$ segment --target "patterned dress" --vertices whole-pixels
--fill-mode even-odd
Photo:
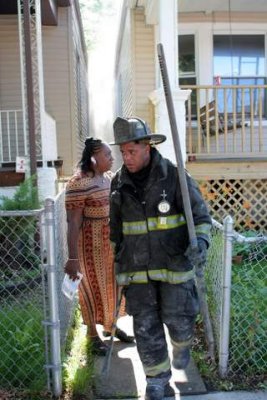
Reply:
[[[71,210],[79,208],[83,209],[83,221],[78,240],[78,249],[80,268],[83,278],[79,287],[79,300],[84,324],[89,325],[93,321],[104,326],[104,330],[111,331],[112,322],[114,314],[116,299],[116,288],[114,272],[114,265],[113,252],[110,243],[109,235],[110,231],[109,224],[109,202],[110,184],[112,176],[111,172],[104,173],[104,179],[97,177],[91,177],[86,174],[79,172],[73,176],[67,184],[65,205],[67,210]]]

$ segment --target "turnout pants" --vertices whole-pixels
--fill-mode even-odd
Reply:
[[[126,309],[128,314],[133,316],[134,332],[138,351],[145,373],[147,377],[155,377],[164,375],[171,369],[163,323],[167,326],[173,348],[173,363],[175,366],[175,357],[178,357],[184,349],[189,349],[192,341],[196,315],[199,311],[198,299],[195,285],[193,280],[178,284],[171,284],[164,282],[150,280],[148,283],[140,284],[132,284],[127,287],[125,292],[126,300]]]

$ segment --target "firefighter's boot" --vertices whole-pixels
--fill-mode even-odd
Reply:
[[[175,391],[172,386],[168,383],[167,383],[164,388],[164,398],[166,397],[168,398],[175,397]]]
[[[165,393],[165,389],[167,392],[169,388],[169,380],[171,376],[171,372],[169,371],[159,375],[156,377],[147,377],[147,384],[145,396],[145,400],[163,400],[166,395],[167,397],[167,393]]]
[[[173,357],[172,364],[175,369],[185,369],[187,366],[189,362],[190,358],[190,347],[185,347],[175,348],[174,346],[173,351]]]

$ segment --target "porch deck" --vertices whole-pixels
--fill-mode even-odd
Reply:
[[[192,85],[183,85],[180,89],[191,89],[192,93],[186,107],[186,147],[188,163],[209,163],[210,167],[206,171],[206,175],[214,168],[220,176],[218,169],[227,166],[230,178],[231,172],[235,175],[243,164],[244,171],[253,170],[254,175],[263,173],[267,177],[267,85],[240,86],[236,85],[222,86],[210,85],[206,86]],[[215,104],[212,110],[210,106],[211,102]],[[205,113],[203,123],[203,108]],[[232,168],[236,167],[230,172],[229,168]]]
[[[206,136],[197,126],[187,130],[187,152],[189,161],[192,159],[236,159],[242,160],[251,159],[257,159],[262,160],[267,159],[267,125],[265,122],[261,127],[256,121],[251,127],[250,123],[246,122],[246,126],[233,130]]]

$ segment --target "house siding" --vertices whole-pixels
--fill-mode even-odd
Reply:
[[[154,120],[153,116],[154,112],[153,107],[148,97],[150,92],[155,89],[155,71],[154,40],[154,26],[145,24],[145,17],[142,10],[128,10],[124,26],[124,30],[122,34],[122,41],[120,51],[120,55],[116,77],[119,88],[117,92],[119,96],[117,100],[117,113],[127,116],[136,115],[146,120],[152,127]]]
[[[135,25],[134,33],[135,51],[135,85],[136,105],[135,114],[146,120],[152,128],[154,124],[154,120],[153,116],[154,112],[151,102],[149,100],[148,96],[155,88],[155,63],[154,40],[154,26],[146,24],[143,10],[137,10],[135,12],[135,19],[134,17]]]
[[[0,15],[0,92],[0,110],[7,110],[22,109],[21,85],[20,80],[20,59],[19,40],[18,23],[17,16],[9,15]]]
[[[75,118],[75,139],[78,159],[80,157],[84,146],[84,142],[89,133],[89,121],[88,117],[89,113],[88,102],[88,84],[87,73],[88,75],[87,61],[83,52],[81,39],[76,11],[74,7],[71,8],[73,14],[72,21],[72,35],[73,39],[72,56],[72,67],[74,79],[73,84],[74,86],[73,107]]]
[[[131,12],[128,12],[126,17],[121,48],[121,55],[119,64],[118,68],[117,77],[122,89],[120,95],[119,103],[117,113],[119,112],[124,116],[128,116],[133,115],[135,109],[134,96],[134,84],[133,61],[133,53],[132,48],[133,44],[131,36],[131,32],[133,20],[132,17]]]
[[[68,26],[68,8],[58,8],[58,24],[56,27],[42,26],[43,40],[44,83],[45,103],[45,110],[56,120],[57,136],[57,144],[59,157],[64,159],[63,166],[63,174],[69,174],[74,164],[74,156],[72,150],[72,122],[71,105],[70,98],[71,94],[70,89],[70,70],[69,59]]]
[[[58,25],[55,27],[43,26],[43,45],[45,106],[46,111],[56,120],[58,156],[63,159],[62,175],[71,175],[79,158],[83,147],[84,137],[88,135],[88,117],[87,76],[87,67],[79,39],[79,34],[74,7],[58,8]],[[78,96],[80,96],[79,106],[78,104]],[[79,114],[82,120],[79,123]]]

